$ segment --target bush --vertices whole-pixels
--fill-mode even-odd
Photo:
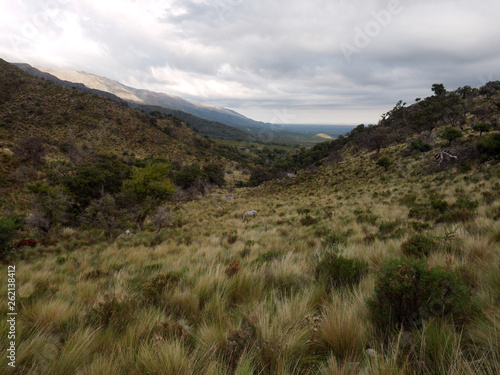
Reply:
[[[159,303],[161,295],[163,291],[168,285],[177,283],[180,279],[180,273],[170,272],[166,274],[160,274],[155,277],[143,285],[143,297],[146,302],[155,304]]]
[[[21,217],[17,215],[8,215],[0,218],[0,260],[4,260],[4,258],[8,253],[10,249],[10,242],[12,238],[15,231],[21,229],[23,225],[22,226],[22,221],[23,221]]]
[[[324,255],[318,262],[315,268],[315,274],[316,280],[326,282],[329,286],[337,288],[344,286],[353,286],[358,284],[362,276],[368,272],[368,263],[355,259],[345,258],[334,253],[331,252]]]
[[[283,253],[279,251],[269,251],[267,252],[262,254],[257,257],[253,262],[259,264],[270,262],[275,259],[279,259],[283,257]]]
[[[225,273],[230,277],[236,274],[240,271],[241,267],[239,261],[235,259],[228,263],[228,264],[225,269]]]
[[[413,236],[406,241],[401,245],[401,249],[406,256],[422,257],[429,256],[430,252],[438,248],[438,243],[432,238],[426,235],[418,234]]]
[[[424,261],[411,258],[404,258],[391,260],[382,267],[377,276],[375,294],[368,302],[370,313],[374,324],[382,329],[399,328],[403,326],[407,329],[413,326],[420,326],[423,321],[435,317],[449,317],[456,323],[463,323],[471,318],[473,311],[471,304],[470,291],[458,275],[439,267],[430,268]]]
[[[133,317],[133,312],[135,309],[136,305],[135,301],[128,299],[119,300],[114,296],[108,295],[105,296],[105,300],[98,305],[98,307],[92,309],[87,315],[86,319],[88,323],[101,326],[105,329],[109,327],[119,332],[123,332]]]
[[[309,215],[306,215],[306,216],[300,219],[300,221],[301,225],[305,226],[309,226],[317,223],[318,221],[318,219],[313,217]]]
[[[185,166],[173,175],[173,182],[178,186],[182,187],[183,189],[187,189],[195,184],[195,182],[198,178],[204,180],[206,176],[198,164],[194,164],[187,166]]]
[[[429,144],[419,139],[413,141],[410,146],[411,149],[420,151],[421,152],[426,152],[431,150],[432,148],[433,147]]]
[[[449,147],[450,147],[452,143],[453,140],[460,138],[463,136],[463,133],[459,130],[455,128],[453,128],[449,127],[451,128],[446,128],[440,136],[442,138],[449,141],[448,146]]]
[[[377,160],[376,164],[379,166],[383,167],[387,172],[388,168],[391,164],[391,163],[390,159],[386,156],[384,156]]]
[[[482,153],[487,154],[493,156],[500,156],[500,133],[495,133],[484,137],[478,140],[476,144],[476,148]]]

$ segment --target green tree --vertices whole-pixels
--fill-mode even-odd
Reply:
[[[383,167],[387,172],[388,168],[391,164],[390,159],[386,156],[384,156],[377,160],[376,164],[379,166]]]
[[[203,167],[203,171],[209,183],[214,184],[218,186],[224,186],[225,184],[225,171],[222,165],[213,163],[214,164],[209,164]]]
[[[205,174],[198,164],[193,164],[191,165],[182,167],[179,171],[174,174],[173,179],[174,183],[178,186],[182,187],[184,190],[194,185],[195,181],[199,178],[205,179]]]
[[[154,208],[158,206],[172,197],[175,191],[175,187],[169,178],[171,167],[169,163],[163,162],[157,162],[149,165],[142,169],[137,168],[133,171],[132,178],[124,182],[121,196],[123,203],[128,206],[131,214],[141,230],[143,229],[144,221]]]
[[[94,163],[84,163],[77,166],[73,173],[63,179],[62,182],[69,191],[77,204],[83,209],[89,204],[91,200],[98,199],[104,191],[104,193],[116,194],[120,191],[124,180],[130,177],[131,171],[130,167],[124,163],[118,156],[98,155]]]
[[[457,139],[463,136],[463,133],[459,130],[455,128],[446,128],[440,136],[442,138],[449,141],[448,146],[449,148],[451,145],[453,140]]]
[[[480,152],[494,156],[500,156],[500,133],[494,133],[488,135],[483,138],[479,139],[476,144],[476,147]]]
[[[472,126],[473,130],[474,130],[480,133],[480,137],[482,137],[482,133],[484,132],[488,132],[490,129],[490,128],[486,123],[482,122],[479,122]]]
[[[443,96],[446,92],[446,90],[443,84],[438,84],[436,83],[432,85],[432,91],[434,92],[436,96]]]

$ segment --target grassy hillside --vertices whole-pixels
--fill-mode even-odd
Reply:
[[[267,181],[254,188],[215,188],[196,200],[174,201],[162,206],[169,214],[162,228],[157,214],[149,215],[142,230],[129,237],[116,238],[133,224],[125,218],[121,227],[99,229],[97,222],[80,226],[64,224],[49,232],[35,247],[18,249],[4,260],[16,267],[17,369],[8,368],[5,356],[0,363],[6,374],[426,374],[496,374],[500,372],[500,170],[498,159],[497,91],[490,94],[478,92],[467,99],[468,112],[455,126],[443,118],[449,105],[435,97],[418,106],[398,106],[376,127],[359,127],[348,136],[308,150],[302,149],[290,165],[305,166],[296,178]],[[6,293],[0,297],[0,310],[6,317],[8,307]],[[449,140],[449,127],[461,128],[461,137]],[[41,237],[34,231],[23,227],[18,235]],[[1,335],[7,335],[9,326],[5,318],[0,324]],[[242,219],[245,211],[255,209],[258,216]],[[478,122],[487,123],[488,132],[476,130]],[[435,115],[432,129],[422,118]],[[1,264],[0,271],[7,275],[7,265]],[[8,346],[2,341],[0,348],[6,353]],[[0,283],[7,290],[6,276]]]

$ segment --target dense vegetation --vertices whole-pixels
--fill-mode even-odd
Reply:
[[[93,150],[43,131],[39,137],[21,136],[22,121],[5,115],[15,107],[16,89],[2,94],[2,212],[0,216],[0,252],[4,265],[16,264],[17,306],[17,369],[8,368],[5,355],[0,361],[5,374],[381,374],[495,374],[500,372],[500,173],[498,140],[499,84],[492,82],[479,89],[463,88],[449,93],[442,85],[433,85],[434,95],[407,107],[400,102],[374,126],[361,125],[344,137],[295,151],[281,147],[217,144],[165,119],[145,117],[155,136],[171,137],[162,128],[182,129],[186,137],[183,152],[146,154],[142,145],[154,141],[136,139],[137,148],[116,151],[121,142],[93,146]],[[35,247],[15,246],[21,239],[36,238]],[[1,296],[0,312],[7,315],[7,296]],[[244,211],[255,209],[258,216],[242,219]],[[68,98],[75,101],[69,119],[80,104],[69,90]],[[217,152],[222,149],[237,156],[230,160]],[[9,328],[5,318],[0,325],[2,336]],[[296,178],[286,178],[285,173],[298,171]],[[82,118],[76,115],[70,126]],[[6,290],[6,277],[0,283]]]

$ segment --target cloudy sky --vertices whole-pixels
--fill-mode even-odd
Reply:
[[[201,102],[235,110],[256,120],[279,123],[347,124],[374,123],[400,99],[410,104],[415,98],[429,96],[432,83],[444,83],[450,90],[467,84],[477,88],[490,80],[500,80],[500,2],[496,0],[248,0],[11,0],[0,1],[0,57],[8,61],[83,71],[107,77],[134,87],[163,92]]]

